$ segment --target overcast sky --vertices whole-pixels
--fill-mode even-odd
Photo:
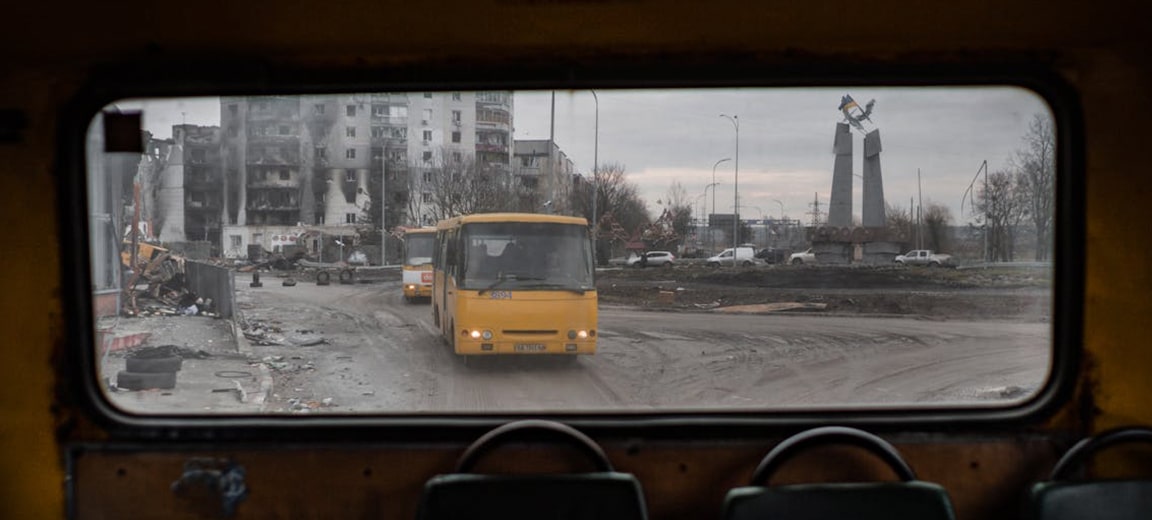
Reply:
[[[924,204],[933,201],[950,207],[957,222],[968,221],[970,211],[960,214],[961,197],[984,160],[993,172],[1006,166],[1034,114],[1051,115],[1041,98],[1020,88],[861,88],[626,91],[599,90],[599,163],[621,163],[655,215],[674,179],[684,185],[692,202],[705,200],[698,197],[712,180],[712,166],[720,159],[731,158],[716,168],[716,213],[732,212],[737,130],[721,113],[739,117],[739,187],[743,218],[759,218],[761,212],[779,218],[782,209],[787,216],[808,221],[814,196],[819,198],[822,212],[826,214],[833,164],[832,143],[835,124],[844,118],[837,109],[842,95],[849,94],[862,106],[870,99],[877,100],[868,129],[879,128],[883,144],[881,159],[886,200],[906,208],[917,190],[917,168],[921,173]],[[555,91],[555,141],[581,172],[590,172],[593,166],[597,103],[589,91]],[[170,137],[173,124],[219,125],[220,106],[217,98],[200,98],[148,105],[143,124],[158,137]],[[551,92],[519,92],[515,93],[514,139],[548,139]],[[854,174],[862,174],[862,133],[854,131]],[[854,214],[860,216],[860,178],[854,179]]]

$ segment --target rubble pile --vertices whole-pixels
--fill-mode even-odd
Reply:
[[[196,316],[219,317],[215,303],[211,298],[202,298],[190,290],[187,283],[184,257],[164,252],[156,247],[157,253],[150,259],[139,259],[137,265],[125,286],[126,300],[122,314],[129,317],[144,316]],[[142,283],[147,284],[143,290],[139,288]],[[127,259],[124,266],[128,266]]]
[[[311,346],[328,343],[327,339],[322,336],[316,335],[315,331],[308,329],[300,329],[292,331],[292,335],[285,335],[281,327],[267,323],[261,320],[247,320],[241,322],[242,334],[255,346]]]

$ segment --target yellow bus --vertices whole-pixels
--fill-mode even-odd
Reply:
[[[432,258],[435,245],[436,227],[408,229],[404,236],[404,258],[402,266],[402,282],[404,301],[411,302],[417,299],[430,298],[432,294],[433,273],[432,266]]]
[[[597,301],[587,223],[584,218],[534,214],[493,213],[464,216],[441,221],[437,227],[437,242],[434,257],[433,319],[456,354],[594,354],[596,349]]]

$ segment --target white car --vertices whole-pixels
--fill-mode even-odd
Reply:
[[[807,250],[790,255],[789,260],[789,264],[793,265],[812,264],[816,262],[816,256],[810,247]]]
[[[953,267],[954,265],[951,255],[946,254],[936,253],[930,250],[913,250],[895,257],[894,262],[901,265],[914,265],[934,267],[946,266],[947,267]]]
[[[629,267],[641,268],[642,267],[673,267],[675,260],[675,256],[671,253],[667,251],[650,251],[641,255],[629,257],[626,265]],[[641,262],[641,258],[646,258],[645,262]]]
[[[755,251],[753,247],[743,246],[738,246],[735,250],[735,256],[732,248],[725,249],[719,254],[711,257],[706,260],[706,266],[715,268],[724,265],[731,266],[735,262],[742,266],[750,266],[762,264],[763,262],[755,257]]]

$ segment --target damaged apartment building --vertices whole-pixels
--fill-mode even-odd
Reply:
[[[221,97],[219,126],[175,125],[172,140],[165,140],[166,156],[154,191],[158,238],[165,243],[206,244],[212,256],[240,259],[299,245],[322,261],[334,261],[358,248],[378,263],[381,253],[394,260],[401,245],[385,233],[386,252],[379,244],[379,235],[365,243],[366,230],[378,230],[382,208],[386,228],[435,224],[435,215],[424,202],[433,198],[425,179],[442,163],[465,156],[481,170],[512,174],[542,201],[553,200],[556,205],[547,211],[564,213],[572,162],[546,141],[513,142],[513,93],[489,91]]]
[[[421,216],[409,214],[412,180],[434,164],[434,159],[448,153],[467,153],[491,167],[508,169],[510,161],[512,98],[510,93],[426,92],[298,96],[226,97],[221,99],[222,163],[227,186],[224,195],[223,255],[230,257],[244,256],[253,244],[272,252],[285,245],[300,244],[323,259],[335,256],[322,249],[336,239],[347,245],[355,245],[359,225],[377,229],[382,208],[386,228],[418,224]],[[380,246],[362,248],[370,255],[379,259]],[[389,257],[394,257],[397,244],[390,244]],[[339,248],[346,256],[352,248]]]

